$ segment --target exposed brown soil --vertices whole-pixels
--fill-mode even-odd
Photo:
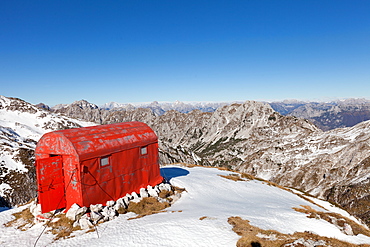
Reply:
[[[305,246],[306,245],[301,244],[309,241],[318,247],[330,246],[343,247],[354,247],[356,246],[369,247],[370,245],[365,244],[357,245],[335,239],[331,238],[324,237],[308,232],[296,232],[293,234],[284,234],[274,230],[266,230],[250,225],[248,220],[244,220],[239,217],[230,217],[227,222],[233,226],[233,231],[242,237],[238,241],[236,246],[239,247],[259,247],[257,246],[270,247],[295,246],[298,247]]]

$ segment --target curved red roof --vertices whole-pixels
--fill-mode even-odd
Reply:
[[[80,128],[55,131],[44,134],[37,144],[36,150],[36,154],[78,155],[80,161],[96,157],[103,156],[124,150],[140,146],[144,146],[159,141],[153,130],[147,125],[141,122],[124,122],[114,124],[102,125]]]

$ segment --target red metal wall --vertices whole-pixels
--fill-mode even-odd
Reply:
[[[83,205],[87,206],[91,204],[104,203],[109,200],[116,200],[125,195],[134,191],[138,193],[140,188],[161,183],[163,179],[160,175],[158,160],[158,154],[157,143],[152,144],[147,146],[148,153],[145,155],[140,155],[140,147],[134,148],[116,153],[114,153],[109,157],[110,161],[109,165],[101,167],[99,158],[92,159],[81,162],[84,170],[82,174]]]
[[[54,168],[51,162],[43,162],[56,155],[62,157],[62,166],[64,178],[64,195],[65,205],[67,209],[74,203],[83,206],[100,203],[104,204],[109,200],[115,200],[133,191],[138,192],[140,188],[149,185],[153,186],[161,182],[158,159],[158,141],[157,137],[151,128],[142,122],[127,122],[114,124],[64,130],[47,133],[41,138],[37,145],[35,154],[38,185],[39,189],[39,199],[43,212],[49,211],[52,205],[45,203],[48,201],[63,200],[60,194],[52,193],[53,186],[46,189],[44,181],[49,181],[47,176],[54,176],[49,172],[43,172]],[[109,166],[100,166],[100,159],[109,156]],[[139,152],[142,147],[147,147],[147,154],[143,155]]]

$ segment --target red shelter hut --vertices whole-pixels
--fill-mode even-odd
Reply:
[[[152,128],[141,122],[126,122],[114,124],[104,125],[55,131],[44,134],[38,143],[35,152],[38,189],[38,200],[41,205],[42,213],[61,208],[68,208],[76,202],[79,206],[89,206],[93,204],[104,204],[110,200],[116,200],[126,195],[126,193],[139,192],[140,189],[149,185],[154,186],[161,183],[163,179],[160,174],[158,158],[158,139]]]

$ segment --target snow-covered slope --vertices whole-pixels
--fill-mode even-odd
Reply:
[[[234,181],[221,176],[227,176],[232,172],[219,170],[215,168],[196,167],[190,168],[176,165],[164,167],[160,171],[174,185],[186,189],[181,198],[163,212],[131,220],[127,220],[136,216],[132,213],[121,215],[116,219],[97,226],[97,232],[84,233],[75,231],[75,237],[69,239],[59,240],[52,243],[53,236],[49,233],[43,234],[37,243],[38,246],[136,246],[235,246],[240,237],[232,231],[232,227],[228,222],[228,217],[237,216],[250,221],[251,225],[267,230],[271,229],[288,234],[308,231],[320,236],[333,237],[343,241],[359,244],[370,244],[370,237],[361,234],[355,235],[348,235],[342,226],[337,226],[322,219],[308,218],[306,214],[293,209],[303,206],[309,206],[313,209],[322,212],[335,212],[359,222],[344,211],[326,202],[311,198],[315,204],[287,190],[270,185],[263,181],[253,180]],[[17,230],[11,227],[6,227],[2,225],[13,218],[11,214],[24,208],[23,207],[0,212],[0,246],[33,246],[37,238],[43,230],[43,225],[38,224],[26,231]]]
[[[0,96],[0,190],[0,205],[13,205],[25,202],[36,196],[35,176],[33,160],[36,143],[43,134],[49,131],[92,125],[95,123],[89,123],[51,113],[19,99]]]

